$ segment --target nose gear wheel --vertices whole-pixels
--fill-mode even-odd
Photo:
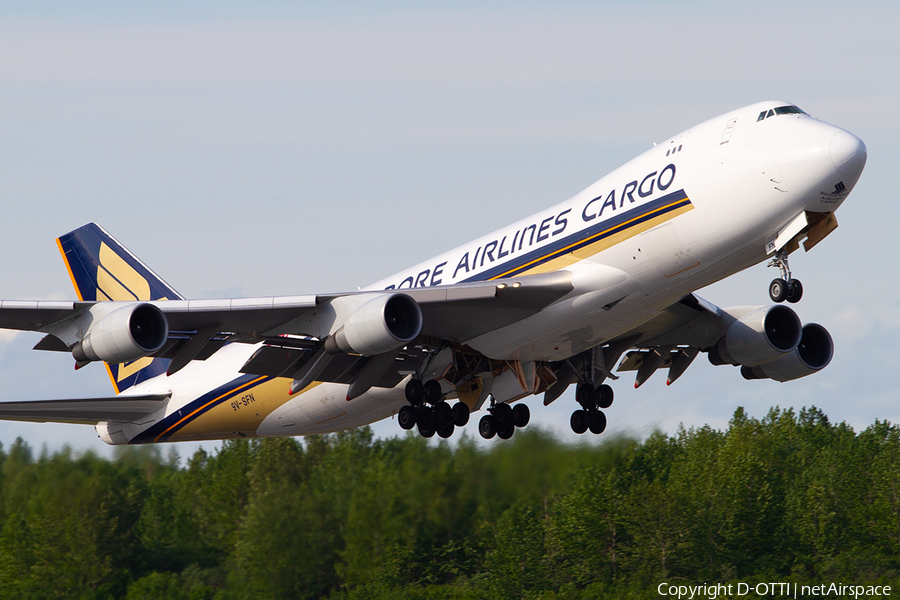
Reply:
[[[802,285],[800,281],[791,277],[791,273],[788,262],[788,254],[783,250],[778,250],[767,266],[780,268],[781,277],[773,280],[769,286],[769,295],[773,302],[780,303],[786,301],[792,303],[796,303],[801,299],[803,291]]]

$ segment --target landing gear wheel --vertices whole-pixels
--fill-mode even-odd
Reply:
[[[511,423],[504,428],[503,428],[498,431],[497,434],[500,439],[506,440],[510,439],[513,435],[515,431],[515,426]]]
[[[772,301],[779,303],[783,302],[788,296],[788,284],[781,278],[772,280],[769,286],[769,294]]]
[[[448,425],[453,425],[455,420],[455,415],[451,407],[447,402],[442,401],[435,404],[434,409],[435,420],[438,430]]]
[[[587,430],[590,420],[590,416],[588,412],[584,410],[577,410],[572,413],[570,421],[570,425],[573,431],[577,434],[582,434]]]
[[[605,414],[601,411],[593,411],[590,417],[589,429],[594,434],[599,434],[603,432],[607,425],[607,420]]]
[[[799,280],[795,279],[791,279],[789,283],[787,292],[786,297],[787,302],[792,303],[797,303],[801,299],[803,292],[802,284]]]
[[[504,429],[508,424],[512,426],[514,417],[512,407],[506,403],[499,403],[492,409],[492,413],[497,425],[499,431],[500,430]]]
[[[404,430],[411,430],[416,424],[417,416],[415,407],[408,405],[404,405],[398,412],[397,418],[400,425]]]
[[[411,379],[407,384],[405,390],[405,398],[414,406],[418,406],[422,401],[424,394],[424,387],[422,381],[417,379]]]
[[[479,434],[485,439],[491,439],[497,434],[497,426],[493,416],[489,415],[484,415],[479,422]]]
[[[435,404],[440,403],[443,393],[440,384],[437,380],[430,380],[424,383],[423,395],[423,399],[426,403]]]
[[[589,410],[597,405],[597,391],[590,383],[579,383],[576,388],[576,400],[585,410]]]
[[[419,424],[418,429],[419,432],[422,437],[429,438],[433,437],[436,431],[434,428],[425,427],[421,424]]]
[[[603,384],[598,389],[598,408],[607,409],[612,405],[614,397],[613,389],[608,384]]]
[[[464,402],[459,402],[452,407],[452,409],[454,416],[454,424],[459,427],[465,426],[469,422],[470,411],[468,406]]]
[[[530,411],[527,405],[519,403],[513,407],[513,422],[516,427],[521,428],[526,426],[530,420]]]
[[[436,430],[437,426],[435,415],[433,409],[426,406],[422,406],[418,408],[417,423],[419,425],[420,431],[424,427],[425,429]]]
[[[454,431],[455,426],[452,423],[443,427],[442,427],[437,430],[437,434],[442,438],[446,439],[451,437]]]

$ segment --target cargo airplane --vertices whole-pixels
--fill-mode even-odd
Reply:
[[[791,274],[787,257],[802,244],[807,252],[837,228],[835,212],[855,186],[867,159],[865,144],[854,134],[814,118],[790,103],[771,101],[751,105],[701,123],[655,146],[564,202],[358,291],[331,294],[202,300],[187,300],[98,225],[90,223],[57,239],[79,301],[0,301],[0,327],[44,333],[35,349],[72,353],[77,369],[94,362],[105,363],[117,395],[109,397],[0,403],[0,419],[93,424],[102,440],[114,444],[313,434],[352,428],[394,416],[402,428],[447,438],[480,409],[479,434],[506,439],[531,418],[527,404],[513,402],[540,393],[549,405],[574,383],[577,406],[569,422],[574,433],[603,432],[617,373],[636,371],[635,388],[659,369],[666,369],[672,384],[702,351],[714,365],[736,365],[745,379],[795,380],[826,368],[834,354],[831,336],[821,324],[803,324],[789,304],[800,300],[803,286]],[[779,271],[769,287],[772,305],[720,308],[696,295],[694,291],[766,260]]]

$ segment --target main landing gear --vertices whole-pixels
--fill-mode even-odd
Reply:
[[[526,404],[517,404],[513,406],[504,402],[496,403],[492,405],[488,410],[490,414],[483,416],[479,422],[479,434],[486,439],[491,439],[496,435],[500,438],[506,440],[511,438],[516,428],[525,427],[530,420],[530,411]]]
[[[773,280],[769,286],[769,294],[771,299],[776,303],[780,303],[786,300],[791,303],[796,303],[801,299],[803,291],[802,285],[800,281],[796,279],[792,279],[788,263],[788,254],[783,249],[776,252],[775,256],[767,266],[780,268],[781,273],[781,277]]]
[[[402,407],[397,414],[398,422],[403,429],[409,430],[417,426],[419,432],[423,437],[430,438],[436,433],[443,438],[449,438],[453,434],[455,427],[466,425],[469,419],[469,409],[466,404],[459,402],[452,406],[443,399],[443,393],[439,382],[435,380],[423,382],[417,379],[411,379],[406,386],[405,395],[410,404]]]
[[[573,431],[578,434],[582,434],[589,430],[595,434],[600,434],[605,430],[607,423],[606,415],[599,409],[607,409],[612,405],[614,397],[612,388],[605,384],[595,388],[591,383],[583,382],[576,385],[576,401],[582,406],[581,410],[574,411],[570,420],[570,424]]]

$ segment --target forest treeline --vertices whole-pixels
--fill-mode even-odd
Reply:
[[[338,599],[415,598],[503,599],[656,598],[659,583],[781,582],[887,584],[900,594],[900,427],[879,421],[859,433],[813,408],[799,411],[773,409],[761,420],[737,410],[725,432],[703,426],[668,436],[656,432],[643,442],[615,438],[596,446],[565,444],[538,430],[522,430],[510,441],[481,447],[465,436],[455,444],[429,442],[416,435],[376,441],[368,428],[325,436],[225,442],[213,455],[199,450],[180,467],[178,458],[157,446],[125,447],[112,460],[65,451],[37,456],[21,439],[0,452],[0,599],[108,598],[147,599],[329,598]]]

